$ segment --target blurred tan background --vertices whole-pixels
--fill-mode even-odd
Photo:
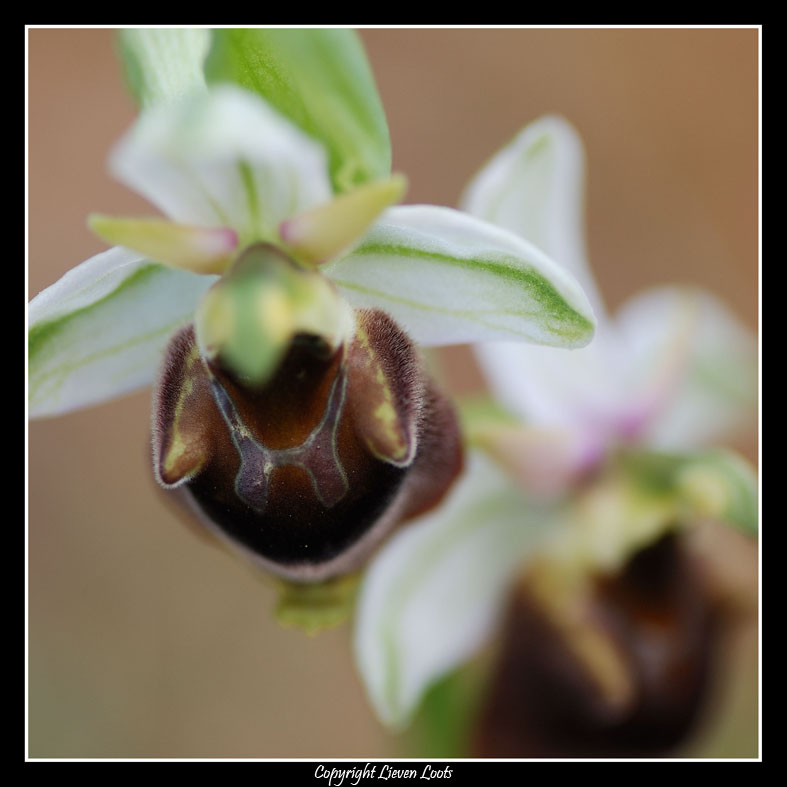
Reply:
[[[31,756],[210,757],[375,757],[401,754],[401,741],[381,731],[367,704],[353,667],[348,626],[313,638],[277,626],[271,619],[272,591],[240,563],[192,535],[161,502],[152,478],[148,454],[149,391],[89,410],[29,425],[29,751]],[[388,115],[396,169],[410,176],[409,201],[453,205],[470,176],[523,125],[546,111],[564,114],[584,136],[588,159],[588,233],[591,259],[608,303],[614,308],[643,287],[675,281],[699,284],[722,296],[753,329],[757,320],[757,30],[389,30],[362,31]],[[84,228],[88,212],[149,215],[151,208],[105,174],[107,150],[133,120],[136,111],[125,92],[110,30],[30,30],[29,36],[29,297],[105,246]],[[756,732],[751,723],[756,660],[748,631],[748,645],[732,644],[738,669],[730,682],[730,696],[689,753],[752,755]],[[478,388],[478,377],[460,349],[445,352],[448,380],[457,392]],[[741,447],[753,458],[757,447],[753,435]]]

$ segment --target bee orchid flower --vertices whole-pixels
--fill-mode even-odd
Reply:
[[[114,247],[80,264],[29,304],[29,414],[48,417],[96,403],[155,381],[153,424],[154,473],[161,486],[179,496],[208,528],[275,574],[295,583],[324,582],[355,569],[399,521],[436,505],[460,469],[462,452],[453,409],[426,372],[415,346],[506,339],[571,348],[585,345],[594,333],[594,313],[576,280],[533,244],[489,222],[449,208],[425,205],[393,206],[404,196],[405,178],[390,173],[390,146],[384,113],[359,40],[348,30],[132,30],[121,33],[121,50],[130,86],[142,108],[138,120],[110,154],[110,172],[165,214],[154,218],[90,217],[90,227]]]
[[[466,469],[442,506],[391,539],[370,565],[361,589],[355,635],[356,661],[377,715],[394,730],[408,725],[428,688],[479,651],[498,629],[508,608],[506,636],[476,753],[494,756],[618,756],[659,753],[679,741],[696,715],[706,682],[712,624],[709,600],[687,551],[688,536],[696,523],[724,522],[753,537],[757,526],[757,482],[750,464],[732,452],[707,447],[755,424],[757,386],[756,343],[748,330],[712,295],[689,288],[666,286],[634,297],[614,318],[608,316],[587,262],[583,233],[584,156],[577,132],[560,117],[545,117],[528,126],[487,164],[465,190],[463,209],[533,242],[579,279],[598,317],[597,337],[588,347],[568,353],[504,342],[482,343],[475,350],[495,400],[465,407],[465,430],[471,447]]]

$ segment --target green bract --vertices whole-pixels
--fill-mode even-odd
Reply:
[[[232,82],[256,93],[302,130],[322,143],[328,154],[330,174],[335,189],[341,193],[368,180],[388,176],[391,166],[391,149],[386,119],[362,45],[355,34],[348,30],[237,29],[215,31],[204,71],[209,82]]]

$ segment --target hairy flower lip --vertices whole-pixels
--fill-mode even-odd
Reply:
[[[328,355],[313,337],[298,334],[273,378],[263,388],[249,388],[221,366],[200,357],[191,328],[186,328],[173,339],[155,391],[153,437],[155,474],[161,486],[172,491],[209,530],[273,574],[297,582],[319,582],[354,570],[399,522],[437,504],[461,468],[459,429],[451,406],[427,376],[410,340],[384,312],[358,311],[356,333],[347,345]]]

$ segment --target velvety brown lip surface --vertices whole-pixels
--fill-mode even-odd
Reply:
[[[591,678],[571,653],[544,611],[523,585],[510,607],[505,639],[496,674],[484,707],[474,743],[476,755],[488,757],[645,757],[669,754],[689,734],[698,717],[712,679],[712,658],[717,628],[716,612],[679,537],[673,534],[634,555],[619,575],[597,581],[594,614],[622,657],[633,690],[627,703],[614,709],[604,702]]]
[[[457,424],[451,406],[427,376],[408,336],[385,314],[375,310],[357,312],[357,335],[348,345],[327,356],[322,347],[301,336],[294,341],[273,378],[262,389],[248,389],[224,369],[205,364],[196,351],[193,327],[184,328],[170,343],[168,357],[157,390],[157,421],[154,437],[158,479],[166,487],[185,485],[200,511],[227,536],[255,554],[284,566],[304,565],[317,566],[337,559],[388,516],[387,528],[438,503],[461,467],[461,449]]]

